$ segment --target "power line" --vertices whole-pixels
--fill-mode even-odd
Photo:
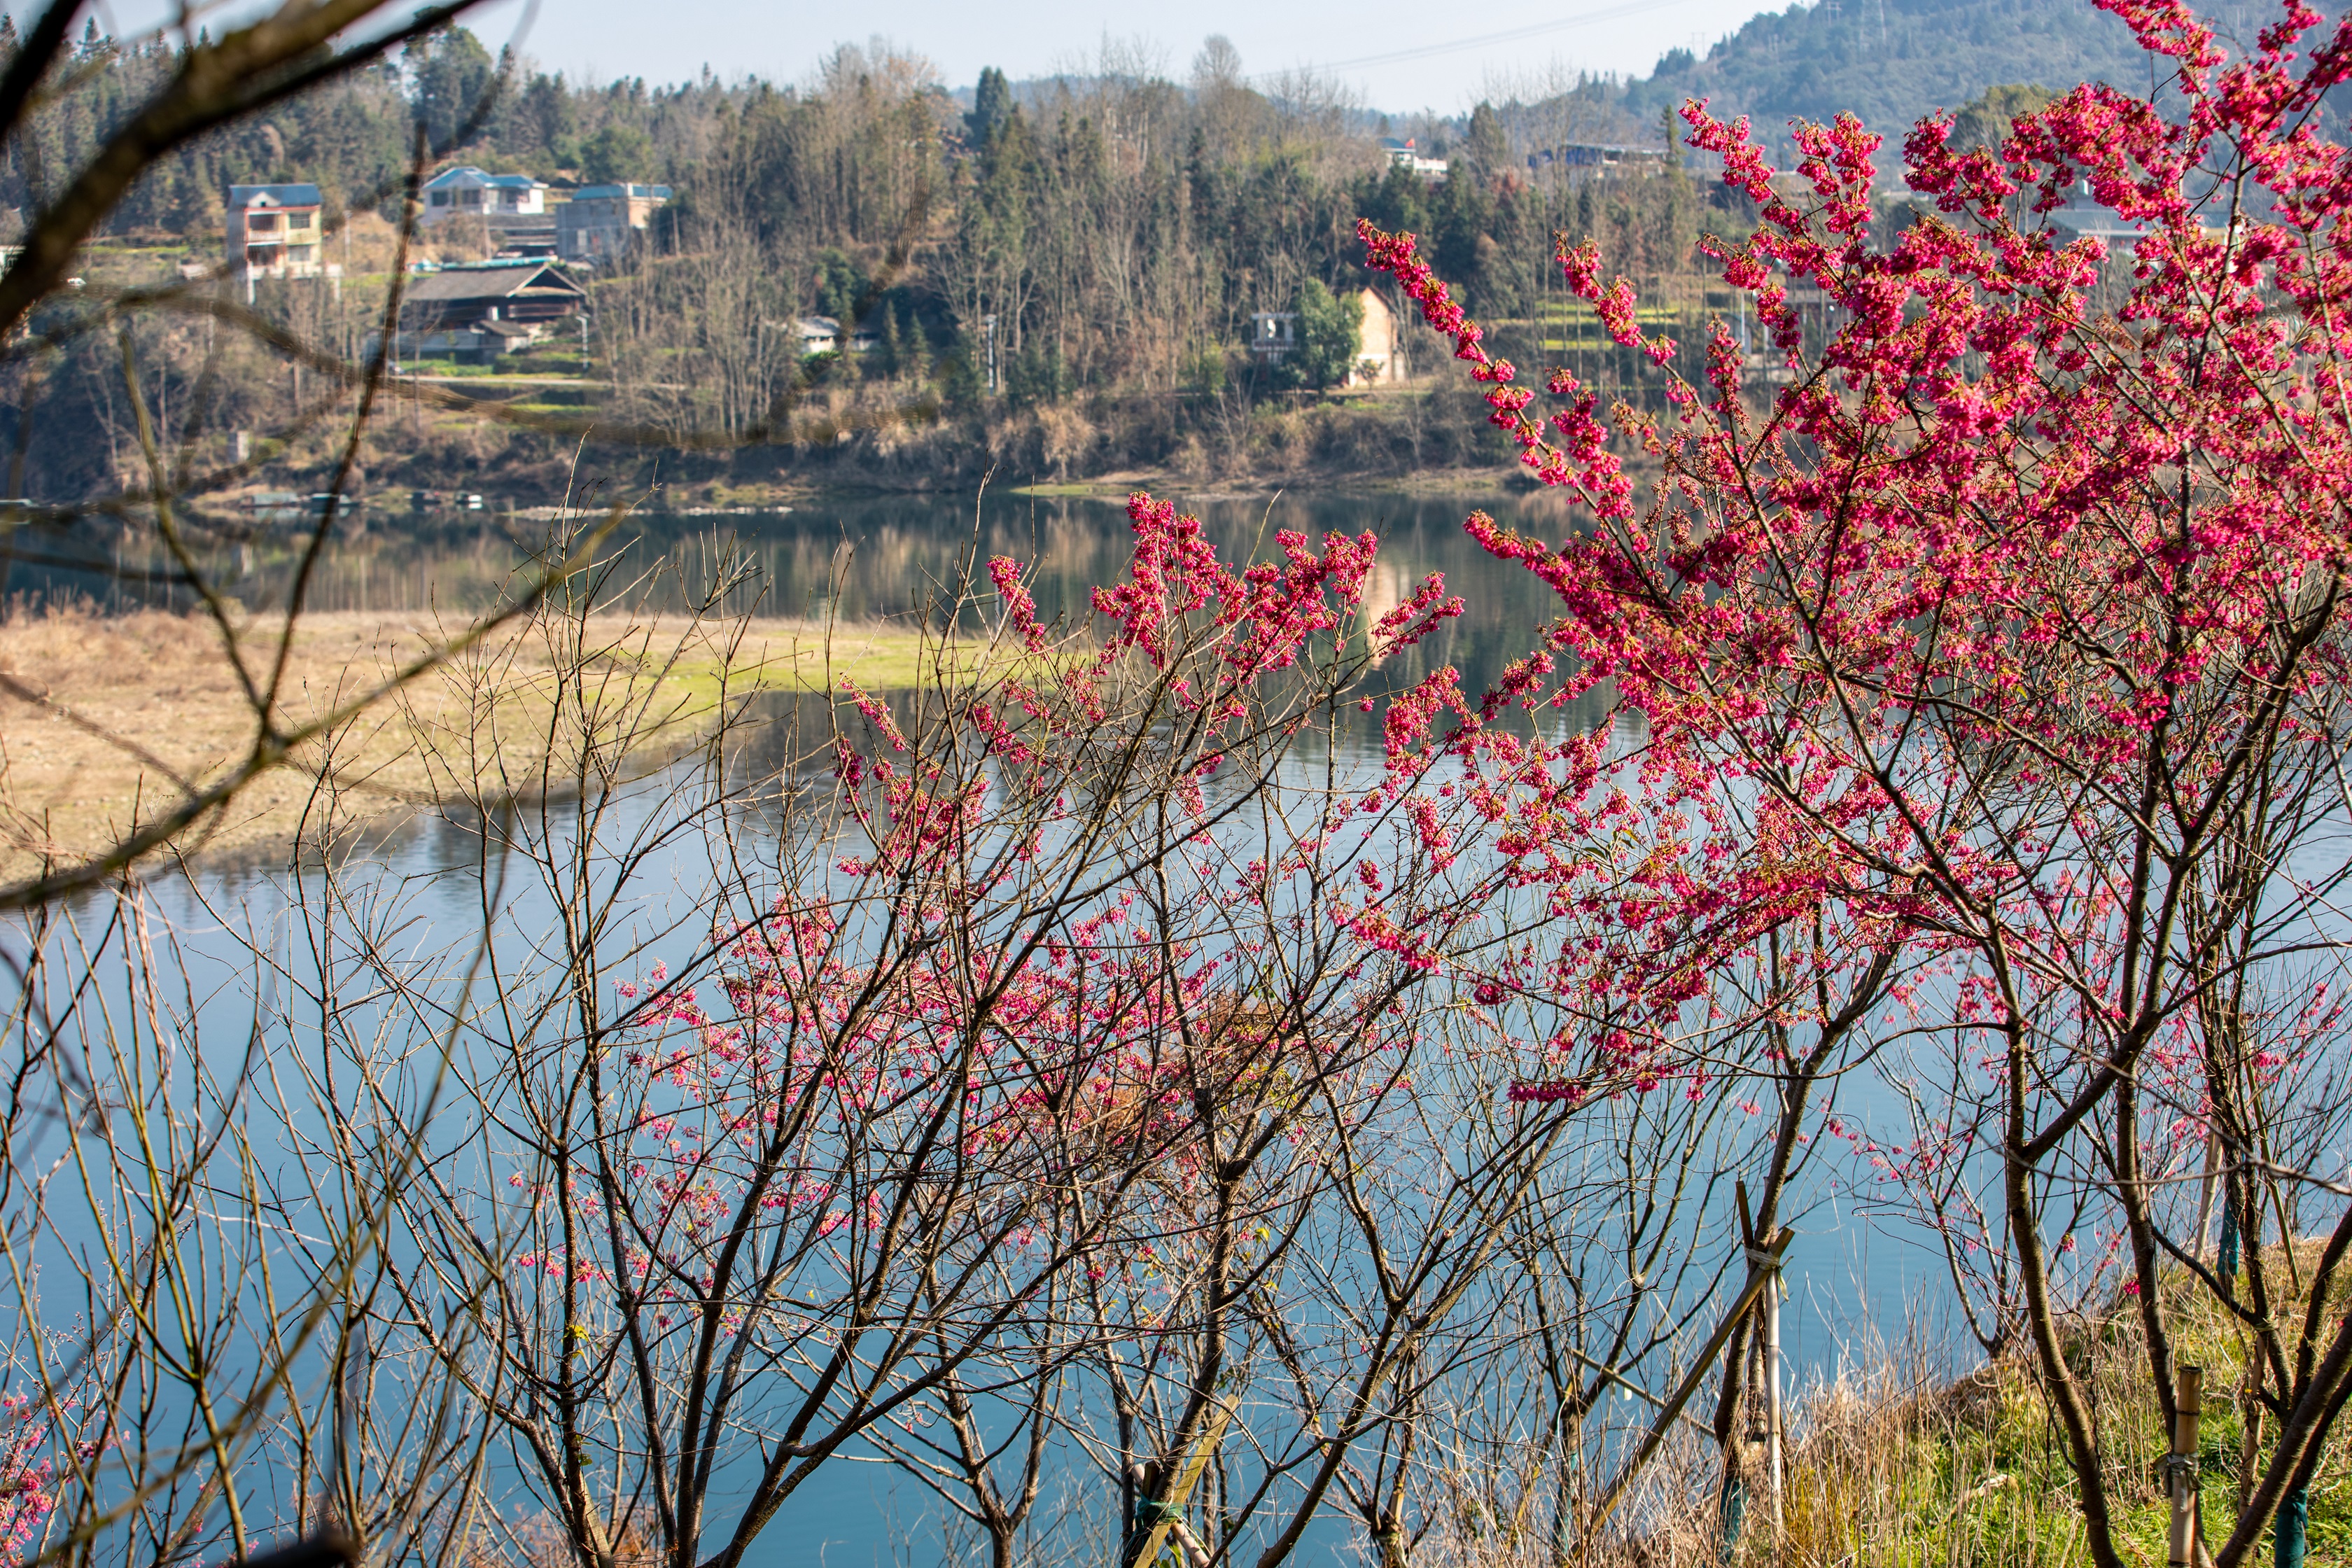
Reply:
[[[1543,23],[1527,25],[1496,33],[1293,68],[1331,72],[1404,62],[1443,54],[1517,42],[1570,27],[1664,10],[1686,3],[1690,0],[1629,0]],[[1243,79],[1258,83],[1286,73],[1281,70],[1251,73]]]

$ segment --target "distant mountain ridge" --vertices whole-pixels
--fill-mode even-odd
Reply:
[[[2084,81],[2105,81],[2138,95],[2163,89],[2157,65],[2120,19],[2086,0],[1801,0],[1780,11],[1760,11],[1699,56],[1687,47],[1669,50],[1645,78],[1589,77],[1560,98],[1489,105],[1524,151],[1580,140],[1658,145],[1666,118],[1695,96],[1723,119],[1747,114],[1759,141],[1786,160],[1791,120],[1829,121],[1841,112],[1855,112],[1897,157],[1905,136],[1917,120],[1941,110],[1957,113],[1997,86],[2034,86],[2059,94]],[[1440,154],[1468,132],[1469,114],[1391,115],[1357,106],[1339,114],[1356,134],[1408,134],[1417,126]],[[2277,18],[2277,0],[2191,0],[2199,13],[2216,24],[2231,58],[2243,56],[2255,30]],[[1034,115],[1050,105],[1070,79],[1050,75],[1010,81],[1008,94]],[[2352,0],[2318,0],[2324,33]],[[974,89],[960,87],[948,96],[969,110]]]
[[[1997,84],[2033,84],[2062,91],[2085,80],[2102,80],[2144,94],[2152,85],[2151,63],[2121,20],[2083,0],[1816,0],[1813,5],[1757,15],[1700,58],[1685,48],[1665,54],[1650,76],[1627,83],[1622,102],[1628,118],[1655,127],[1688,97],[1706,98],[1719,118],[1748,114],[1760,139],[1783,146],[1790,119],[1827,121],[1843,110],[1856,113],[1895,150],[1916,121],[1938,110],[1957,110]],[[2273,6],[2235,5],[2247,22],[2271,20]]]

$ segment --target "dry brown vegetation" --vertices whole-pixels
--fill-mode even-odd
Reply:
[[[0,623],[0,879],[34,875],[44,862],[96,854],[231,765],[252,745],[255,711],[213,622],[158,611],[108,617],[68,606]],[[474,749],[484,733],[499,738],[499,773],[509,780],[562,771],[563,760],[544,755],[560,671],[572,663],[546,623],[524,620],[504,629],[241,792],[184,847],[188,852],[286,843],[431,805],[451,795],[450,748]],[[908,684],[918,674],[919,635],[886,626],[826,628],[786,620],[669,626],[656,617],[593,616],[583,630],[601,702],[628,709],[639,728],[687,744],[707,730],[725,695],[763,689],[824,689],[845,675],[876,690]],[[422,613],[305,615],[292,642],[277,711],[288,725],[310,722],[384,680],[394,668],[466,629]],[[248,673],[264,683],[284,623],[271,618],[239,628]]]

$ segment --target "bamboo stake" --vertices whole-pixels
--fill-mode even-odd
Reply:
[[[1773,1528],[1776,1549],[1784,1543],[1786,1528],[1783,1480],[1783,1423],[1780,1313],[1782,1293],[1778,1255],[1771,1256],[1769,1279],[1764,1296],[1764,1346],[1768,1394],[1768,1447]]]
[[[1149,1504],[1157,1510],[1157,1517],[1138,1554],[1130,1561],[1139,1568],[1150,1568],[1157,1560],[1172,1526],[1178,1522],[1191,1493],[1218,1446],[1232,1412],[1222,1404],[1213,1410],[1175,1485],[1168,1489],[1163,1498]],[[1205,1554],[1205,1548],[1186,1529],[1181,1536],[1196,1554]]]
[[[1713,1370],[1714,1364],[1739,1321],[1754,1308],[1765,1286],[1776,1278],[1779,1259],[1793,1237],[1793,1232],[1784,1226],[1761,1252],[1769,1258],[1769,1267],[1759,1266],[1750,1252],[1750,1274],[1744,1289],[1693,1363],[1692,1370],[1662,1410],[1636,1452],[1616,1476],[1589,1514],[1581,1534],[1587,1542],[1603,1525],[1631,1483],[1658,1450],[1676,1416]]]
[[[2171,1511],[2168,1552],[2168,1568],[2192,1568],[2197,1554],[2199,1502],[2198,1450],[2200,1419],[2201,1412],[2201,1367],[2185,1364],[2177,1370],[2177,1410],[2168,1469]]]

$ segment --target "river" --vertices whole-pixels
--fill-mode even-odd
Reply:
[[[720,517],[635,516],[624,521],[614,544],[630,596],[672,609],[732,583],[719,597],[722,613],[875,621],[955,615],[959,588],[972,563],[1004,554],[1035,564],[1034,590],[1045,616],[1083,614],[1088,592],[1122,568],[1129,523],[1116,500],[994,493],[984,500],[860,497],[813,500],[779,513]],[[1229,559],[1270,552],[1275,530],[1378,534],[1381,552],[1370,595],[1377,608],[1398,602],[1433,572],[1465,601],[1466,613],[1383,674],[1402,681],[1451,663],[1474,692],[1533,646],[1550,592],[1520,567],[1491,559],[1462,530],[1475,507],[1527,533],[1556,539],[1573,524],[1556,497],[1527,494],[1184,498]],[[1867,1336],[1959,1352],[1949,1323],[1914,1321],[1942,1264],[1901,1221],[1873,1217],[1869,1173],[1817,1162],[1798,1217],[1784,1331],[1797,1383],[1834,1375],[1847,1351]],[[491,605],[544,539],[547,525],[512,522],[495,500],[483,511],[428,516],[370,508],[362,530],[328,550],[310,595],[320,611],[474,610]],[[178,933],[199,1021],[235,1034],[252,1009],[247,935],[283,945],[311,876],[250,859],[202,863],[190,881],[158,886],[161,912]],[[938,1504],[878,1464],[841,1463],[837,1481],[796,1497],[753,1556],[778,1568],[858,1568],[923,1560]],[[428,821],[368,846],[417,929],[464,930],[480,919],[475,835]],[[210,560],[251,608],[280,601],[295,556],[289,535],[267,532],[218,545]],[[11,584],[21,595],[83,594],[119,606],[170,599],[165,592],[20,564]],[[1860,1121],[1895,1116],[1899,1102],[1860,1079],[1840,1089],[1842,1112]],[[708,867],[689,846],[675,866],[645,868],[688,902]],[[1335,1526],[1311,1538],[1306,1562],[1352,1560],[1360,1531]],[[664,791],[658,778],[625,792],[627,813],[657,811]],[[1362,763],[1377,758],[1375,735],[1358,736]],[[1591,705],[1554,721],[1590,722]]]

